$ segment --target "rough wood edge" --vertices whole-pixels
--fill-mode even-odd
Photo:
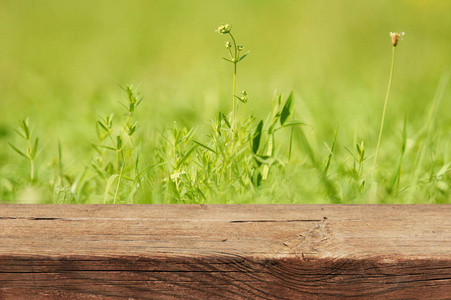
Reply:
[[[29,205],[0,205],[0,299],[102,299],[106,298],[153,299],[340,299],[347,297],[358,299],[450,299],[451,293],[451,205],[374,206],[330,205],[184,205],[175,206]]]

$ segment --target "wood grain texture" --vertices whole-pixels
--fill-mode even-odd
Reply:
[[[451,299],[451,205],[414,205],[408,206],[360,205],[0,205],[0,299],[258,299],[443,299]]]

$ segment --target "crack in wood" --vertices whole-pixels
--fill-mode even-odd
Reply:
[[[0,220],[30,220],[45,221],[64,220],[69,220],[65,218],[53,217],[18,217],[6,216],[2,216],[4,217],[0,217]]]
[[[283,223],[302,222],[321,222],[325,219],[300,219],[282,220],[263,219],[261,220],[233,220],[228,222],[233,223]]]

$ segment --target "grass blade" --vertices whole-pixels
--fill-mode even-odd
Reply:
[[[286,101],[281,113],[280,118],[280,124],[283,126],[286,121],[290,115],[291,114],[292,106],[293,93],[292,91]]]
[[[115,174],[111,176],[110,176],[107,182],[104,194],[104,199],[103,203],[105,204],[107,203],[107,199],[108,197],[109,191],[115,180],[118,179],[119,175],[120,174]]]
[[[225,116],[221,111],[222,118],[229,129],[231,128],[231,125],[229,121],[227,116]]]
[[[38,147],[38,143],[39,139],[37,137],[36,139],[30,155],[30,158],[33,159],[35,158],[37,149]]]
[[[324,174],[326,177],[331,163],[332,158],[334,154],[334,151],[336,143],[338,133],[339,125],[337,125],[333,141],[332,145],[330,149],[330,152],[326,161],[326,162],[324,170]]]
[[[202,147],[216,154],[216,151],[209,147],[197,141],[193,140],[193,142]]]
[[[28,141],[30,138],[30,133],[28,125],[28,119],[24,120],[22,120],[21,123],[21,127],[25,135],[25,137]]]
[[[401,154],[395,171],[388,187],[387,186],[387,191],[391,194],[394,190],[394,186],[397,185],[396,193],[398,196],[399,190],[399,186],[401,174],[403,160],[406,149],[407,139],[406,118],[404,118],[403,132],[402,137]]]
[[[261,120],[257,126],[257,127],[253,135],[252,142],[252,149],[254,154],[256,154],[258,151],[260,144],[262,134],[263,124],[263,120]]]
[[[178,163],[176,167],[177,170],[183,163],[184,163],[194,150],[195,148],[195,146],[194,146],[192,147],[191,147],[189,151],[187,151],[180,161]]]
[[[14,150],[20,155],[27,159],[29,159],[29,157],[13,145],[12,143],[8,142],[8,143],[13,150]]]
[[[116,152],[117,150],[117,149],[107,146],[97,144],[91,143],[93,147],[99,147],[111,150]]]

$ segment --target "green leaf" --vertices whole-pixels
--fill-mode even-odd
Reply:
[[[116,150],[120,150],[122,147],[122,137],[118,135],[117,138],[117,145],[116,149],[117,148]]]
[[[206,149],[216,154],[216,151],[209,147],[201,143],[194,140],[193,141],[193,142]]]
[[[113,125],[113,123],[114,113],[111,113],[110,115],[106,117],[106,122],[109,128],[111,129]]]
[[[259,173],[258,169],[254,175],[253,174],[252,182],[254,185],[255,186],[260,186],[262,181],[262,176],[260,171]]]
[[[286,122],[284,125],[278,128],[274,129],[273,128],[276,125],[274,124],[271,126],[273,127],[268,130],[269,135],[270,134],[274,132],[278,132],[277,131],[283,128],[292,127],[300,125],[308,126],[312,127],[309,124],[301,122],[297,120],[293,120]]]
[[[89,166],[103,179],[106,179],[105,174],[105,172],[100,168],[102,167],[98,165],[94,162],[91,162]],[[74,190],[78,183],[77,180],[74,184],[75,187],[71,188]]]
[[[345,146],[344,145],[345,150],[347,150],[351,155],[354,159],[354,160],[358,160],[357,159],[354,154],[350,149]]]
[[[33,148],[30,155],[30,158],[33,159],[35,158],[38,145],[38,138],[36,138]]]
[[[277,99],[277,106],[276,104],[277,110],[278,108],[282,102],[283,97],[283,93],[282,95],[281,93]]]
[[[124,104],[122,102],[116,101],[121,105],[127,110],[128,110],[128,107]]]
[[[221,131],[222,117],[221,112],[219,112],[218,116],[218,120],[215,125],[216,125],[216,130],[217,134],[221,135]]]
[[[406,116],[404,119],[403,129],[402,142],[402,153],[405,153],[406,148],[407,144],[407,131]]]
[[[444,164],[440,170],[438,171],[436,175],[435,175],[438,180],[441,180],[443,176],[444,175],[451,170],[450,168],[451,164],[451,163],[446,163],[448,164]]]
[[[331,148],[329,148],[329,155],[328,155],[324,169],[324,174],[326,177],[331,163],[332,158],[334,154],[334,150],[336,145],[337,138],[339,126],[337,125],[335,132],[335,133]],[[327,147],[327,144],[326,145]]]
[[[274,131],[275,125],[276,125],[279,118],[279,115],[276,115],[273,119],[273,121],[269,128],[268,129],[268,134],[271,135],[275,130]]]
[[[198,186],[197,190],[198,194],[205,200],[207,200],[206,196],[204,194]]]
[[[28,126],[28,119],[24,120],[21,120],[21,127],[24,133],[27,140],[31,139],[30,138],[30,132]]]
[[[294,127],[292,127],[291,130],[289,144],[288,155],[288,159],[290,162],[291,158],[292,148],[293,141],[294,131]]]
[[[227,117],[228,116],[223,115],[225,114],[221,112],[222,116],[222,120],[223,119],[225,123],[228,127],[230,130],[231,126],[230,123]]]
[[[355,169],[350,169],[350,171],[349,169],[350,173],[354,180],[358,181],[359,179],[359,175]]]
[[[363,140],[360,144],[357,143],[356,145],[357,151],[359,155],[359,161],[363,161],[364,156],[365,152],[365,148]]]
[[[109,191],[111,187],[114,182],[119,176],[120,175],[116,174],[111,176],[110,177],[107,182],[107,184],[105,189],[104,198],[104,204],[108,203],[107,202],[107,198],[108,198]]]
[[[24,139],[26,140],[27,139],[25,135],[21,132],[19,130],[15,129],[15,132]]]
[[[286,121],[290,115],[291,113],[292,106],[293,92],[291,92],[287,100],[286,101],[281,113],[280,120],[280,124],[283,126]]]
[[[58,161],[59,173],[60,181],[62,180],[63,174],[63,170],[62,153],[62,149],[60,140],[58,138]]]
[[[180,161],[178,163],[176,167],[177,170],[185,161],[191,154],[194,151],[195,147],[194,145],[193,147],[191,147],[189,151],[187,151]]]
[[[168,181],[169,187],[172,191],[174,195],[175,200],[180,200],[180,194],[177,188],[177,187],[176,183],[172,180],[171,176],[168,176]]]
[[[258,151],[260,144],[262,132],[263,126],[263,120],[261,120],[257,126],[257,127],[253,135],[252,142],[253,149],[252,147],[252,149],[254,154],[256,154]]]
[[[122,175],[121,174],[121,178],[131,181],[134,181],[134,179],[129,177],[130,176]]]
[[[239,62],[245,58],[250,52],[249,50],[248,52],[247,52],[242,56],[239,58],[237,62]]]
[[[268,165],[275,161],[275,158],[269,155],[254,155],[255,160],[261,164],[265,164]]]
[[[194,131],[194,128],[191,128],[190,131],[185,134],[184,137],[177,141],[178,142],[174,145],[176,146],[188,139],[190,138]]]
[[[234,63],[233,61],[224,57],[220,57],[223,59],[229,62]]]
[[[309,124],[296,120],[292,120],[287,122],[283,125],[283,127],[287,127],[300,125],[309,126]]]
[[[131,137],[133,135],[136,130],[136,126],[137,122],[134,122],[136,123],[130,124],[128,125],[128,129],[127,134]]]
[[[9,141],[8,143],[13,150],[14,150],[20,155],[26,158],[27,159],[29,159],[29,157],[17,148],[12,144]]]
[[[245,104],[247,103],[246,97],[245,99],[244,97],[242,98],[238,96],[234,95],[234,97],[235,97],[240,101]]]
[[[108,132],[109,131],[107,127],[100,121],[98,121],[98,123],[104,130]]]
[[[142,101],[143,99],[143,97],[142,97],[138,100],[137,101],[135,105],[135,108],[137,108]]]
[[[91,143],[94,147],[99,147],[111,150],[113,151],[117,151],[117,149],[107,146],[97,144]]]
[[[241,156],[247,149],[243,147],[242,149],[237,152],[234,153],[230,158],[231,160],[235,160]],[[238,161],[240,160],[239,158]]]

